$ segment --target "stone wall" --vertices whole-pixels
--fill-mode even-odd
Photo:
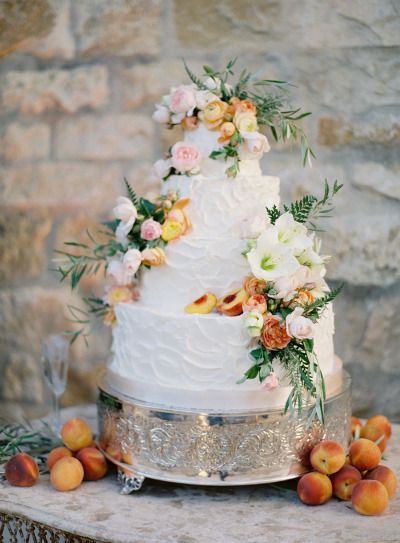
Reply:
[[[305,124],[318,158],[312,169],[301,167],[298,151],[276,146],[265,158],[263,171],[281,177],[283,196],[288,199],[307,190],[320,191],[324,177],[340,179],[346,186],[337,201],[337,212],[324,239],[326,250],[334,256],[328,275],[333,285],[345,281],[345,292],[336,303],[337,324],[336,345],[354,379],[354,410],[361,415],[382,412],[399,420],[400,368],[399,360],[400,314],[400,33],[399,4],[392,0],[305,0],[297,3],[290,0],[204,0],[195,3],[188,0],[17,0],[0,2],[0,192],[1,196],[0,241],[1,264],[0,269],[0,396],[9,407],[23,403],[30,411],[46,398],[39,367],[39,338],[65,328],[64,306],[77,300],[51,271],[53,252],[66,238],[84,238],[87,227],[93,231],[96,220],[105,216],[121,187],[123,175],[142,193],[155,188],[146,181],[150,166],[172,139],[152,123],[152,104],[171,84],[186,80],[180,59],[183,55],[196,70],[203,61],[221,66],[230,56],[239,55],[238,66],[259,71],[260,76],[290,80],[297,85],[295,102],[314,112]],[[82,402],[93,398],[96,372],[108,355],[109,337],[99,330],[91,339],[89,350],[83,344],[73,347],[70,380],[64,403]],[[99,281],[86,281],[82,291],[87,292]]]

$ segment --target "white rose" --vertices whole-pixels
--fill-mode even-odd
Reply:
[[[159,123],[164,124],[168,123],[170,120],[170,113],[167,107],[159,104],[156,104],[156,109],[154,112],[152,116],[153,120]]]
[[[136,249],[129,249],[125,254],[123,258],[123,263],[125,270],[133,276],[138,270],[143,259],[142,255],[140,251]]]
[[[152,169],[152,173],[155,178],[159,180],[161,180],[168,175],[172,166],[170,159],[166,160],[160,159],[154,163]]]
[[[240,234],[242,239],[255,239],[259,237],[266,227],[266,222],[265,218],[260,216],[261,215],[257,215],[251,218],[243,220],[240,229]]]
[[[112,278],[114,284],[119,285],[117,286],[122,286],[126,285],[130,283],[132,279],[132,274],[125,267],[122,261],[116,258],[109,260],[107,267],[107,275]]]
[[[270,146],[267,139],[265,135],[261,134],[260,132],[246,131],[241,131],[240,135],[244,138],[248,153],[246,154],[246,158],[261,159],[264,153],[270,152]]]
[[[264,324],[263,316],[259,312],[251,311],[244,314],[243,318],[245,326],[248,332],[251,337],[259,337]]]
[[[290,302],[296,294],[296,290],[300,285],[300,284],[296,273],[290,276],[278,278],[274,283],[274,290],[278,293],[275,295],[269,295],[276,299],[281,299],[285,302]]]
[[[286,329],[288,336],[296,338],[301,340],[308,339],[313,339],[315,332],[315,324],[308,318],[302,316],[304,311],[303,307],[296,307],[293,312],[289,314],[286,318]]]
[[[117,200],[117,206],[113,208],[113,213],[115,217],[121,221],[117,228],[119,237],[126,237],[130,232],[136,220],[137,216],[137,211],[135,207],[129,198],[123,197],[119,197]]]

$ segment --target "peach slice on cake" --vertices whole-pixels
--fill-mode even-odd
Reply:
[[[185,312],[191,314],[207,314],[211,312],[215,307],[217,303],[217,299],[214,294],[210,293],[206,293],[193,302],[189,304],[185,307]]]
[[[241,289],[236,289],[229,292],[220,299],[217,304],[217,310],[227,316],[235,316],[239,315],[243,313],[243,304],[247,302],[249,296],[244,288],[239,288]]]

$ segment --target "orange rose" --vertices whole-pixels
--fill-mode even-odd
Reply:
[[[287,334],[285,324],[279,317],[268,313],[264,320],[264,327],[261,334],[261,341],[267,349],[273,350],[278,349],[284,349],[288,344],[292,338]]]
[[[214,100],[209,102],[205,108],[202,112],[200,112],[199,116],[203,121],[206,126],[209,130],[217,130],[224,120],[224,115],[228,105],[227,103],[220,100]]]
[[[218,139],[219,144],[220,143],[224,143],[230,140],[230,139],[235,132],[237,130],[232,122],[225,122],[221,125],[220,129],[221,131],[221,135]]]
[[[292,301],[290,305],[290,307],[295,306],[299,306],[304,307],[305,305],[313,303],[315,301],[315,297],[314,296],[309,290],[305,289],[300,289],[299,288],[298,293]]]
[[[266,281],[259,279],[252,275],[250,275],[245,278],[243,285],[244,288],[249,295],[250,296],[254,296],[259,294],[263,294],[264,291],[267,285]]]

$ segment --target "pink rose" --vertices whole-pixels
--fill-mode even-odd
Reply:
[[[157,239],[161,236],[162,229],[161,224],[151,218],[144,221],[141,226],[141,237],[145,240],[149,241]]]
[[[178,172],[185,173],[185,172],[196,173],[199,171],[199,168],[202,157],[200,152],[197,147],[192,144],[183,142],[178,142],[174,144],[171,150],[171,159],[172,165]]]
[[[170,96],[169,106],[172,112],[177,114],[181,113],[185,113],[192,112],[196,105],[196,95],[195,90],[190,86],[186,85],[182,85],[173,90]]]
[[[301,340],[308,339],[313,339],[315,331],[315,326],[313,322],[308,318],[302,316],[304,309],[301,307],[296,307],[293,312],[289,314],[286,318],[286,329],[288,336],[296,338]]]
[[[268,391],[271,391],[275,389],[279,386],[279,382],[277,378],[274,373],[270,373],[264,380],[262,383],[262,388],[263,388]]]

